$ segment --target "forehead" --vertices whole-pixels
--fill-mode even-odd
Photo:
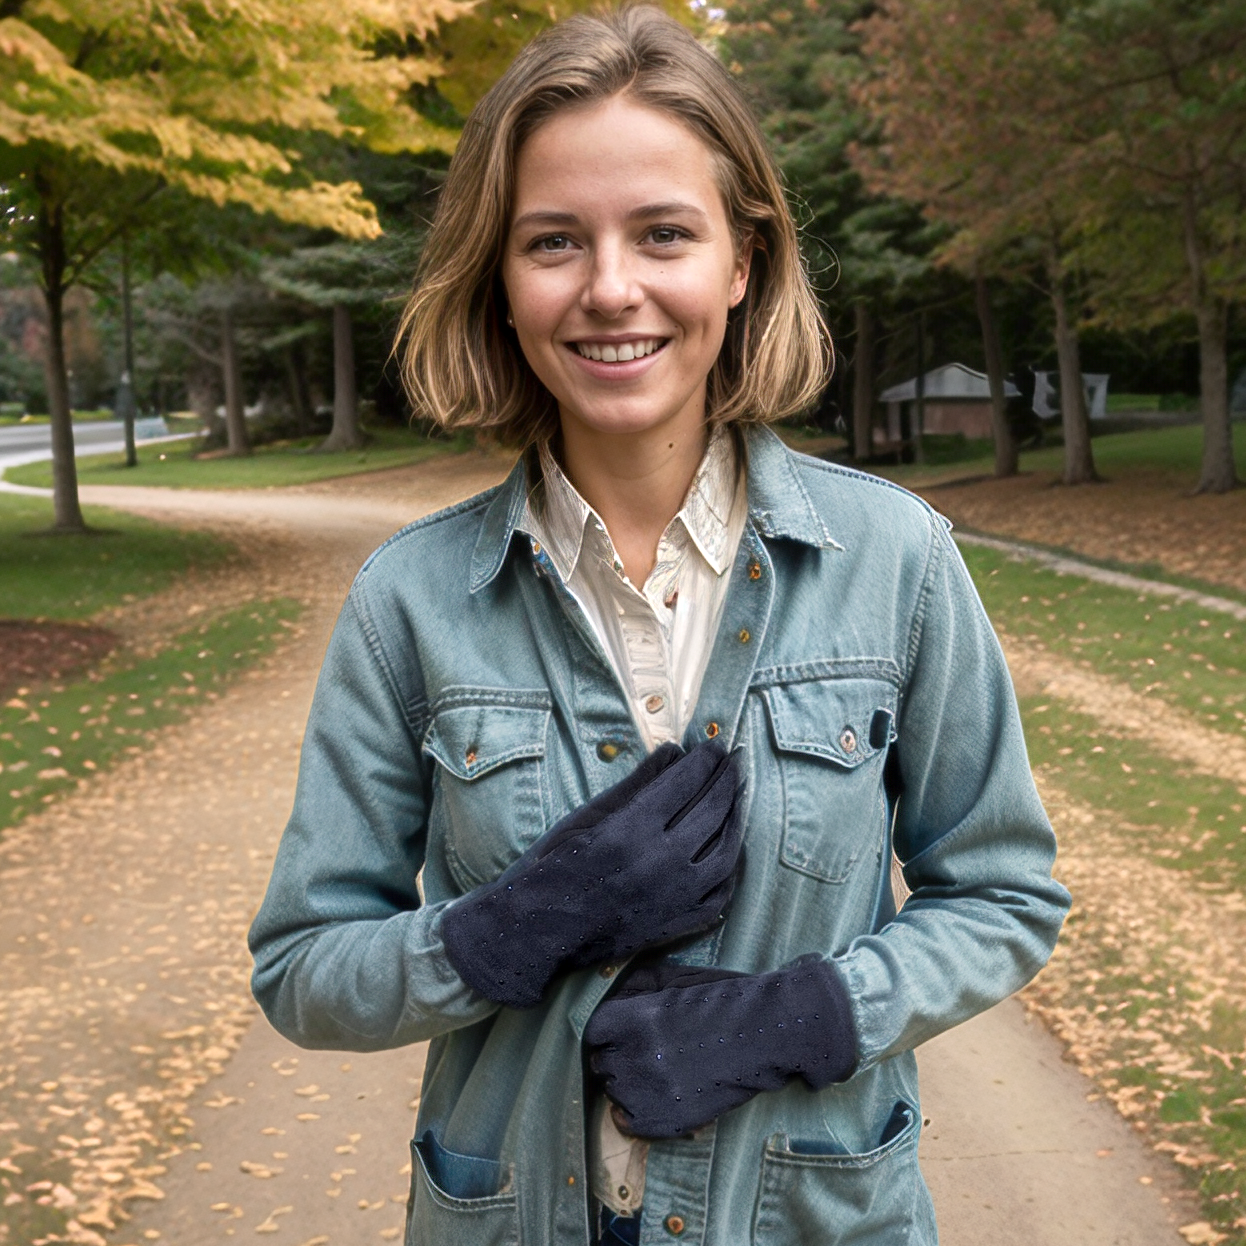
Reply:
[[[526,211],[565,208],[587,215],[634,203],[691,200],[709,213],[723,213],[717,154],[682,120],[621,95],[602,101],[566,107],[555,113],[525,140],[517,156],[512,218]]]

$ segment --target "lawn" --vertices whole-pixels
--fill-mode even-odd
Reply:
[[[995,550],[969,546],[961,549],[996,629],[1055,653],[1090,664],[1096,672],[1176,705],[1217,731],[1246,733],[1246,624],[1195,605],[1127,591],[1081,578],[1061,575],[1032,563],[1017,561]]]
[[[308,483],[335,477],[409,465],[440,454],[467,451],[475,442],[469,433],[446,440],[433,440],[407,429],[386,427],[373,430],[370,444],[361,451],[322,453],[316,449],[324,438],[318,437],[257,447],[251,457],[195,459],[202,443],[199,439],[138,447],[139,466],[127,469],[121,453],[85,456],[77,459],[79,484],[136,485],[210,489],[264,488]],[[51,487],[51,464],[47,461],[10,468],[4,476],[10,482],[39,487]]]
[[[1145,1125],[1151,1144],[1176,1156],[1199,1186],[1208,1218],[1225,1237],[1201,1240],[1241,1243],[1246,1199],[1246,1101],[1239,1064],[1246,1049],[1246,1003],[1228,994],[1209,1003],[1204,982],[1192,980],[1186,958],[1199,955],[1195,946],[1173,956],[1170,931],[1138,929],[1134,919],[1124,935],[1102,916],[1102,895],[1082,906],[1077,895],[1057,956],[1068,967],[1040,979],[1035,989],[1047,1012],[1094,1047],[1099,1085],[1131,1120]],[[970,547],[962,551],[997,631],[1093,668],[1097,673],[1176,706],[1216,731],[1239,736],[1246,730],[1246,627],[1226,615],[1057,573],[987,549]],[[1155,746],[1114,732],[1097,719],[1049,695],[1021,697],[1020,707],[1034,771],[1110,826],[1136,857],[1180,875],[1185,888],[1232,897],[1246,891],[1246,790],[1198,772]]]
[[[82,678],[61,684],[23,687],[0,708],[0,829],[10,826],[124,756],[141,751],[157,738],[159,729],[186,716],[195,705],[216,698],[233,677],[272,650],[300,611],[296,603],[282,599],[245,606],[178,634],[154,656],[137,660],[122,652]]]
[[[1097,470],[1105,477],[1114,478],[1136,473],[1177,478],[1185,488],[1191,488],[1197,479],[1202,453],[1202,427],[1196,423],[1093,436],[1092,447]],[[954,440],[946,437],[929,450],[927,464],[872,465],[866,470],[913,489],[992,472],[992,443],[988,440]],[[1059,445],[1021,452],[1020,471],[1061,473],[1063,466],[1063,447]],[[1234,426],[1235,457],[1239,476],[1246,478],[1246,424],[1239,423]]]
[[[82,620],[115,603],[158,592],[187,570],[217,565],[232,556],[232,547],[213,535],[158,525],[149,520],[101,508],[86,508],[86,519],[100,535],[48,537],[34,534],[51,525],[51,503],[43,499],[0,493],[0,575],[4,584],[0,613],[5,617]]]

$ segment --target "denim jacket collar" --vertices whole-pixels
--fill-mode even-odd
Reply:
[[[749,516],[757,531],[767,538],[789,539],[817,548],[845,548],[834,539],[815,508],[793,464],[793,455],[774,432],[764,427],[746,429],[744,436],[748,484]],[[488,585],[500,571],[516,530],[521,526],[526,510],[527,473],[522,456],[489,503],[471,561],[470,590],[473,594]]]

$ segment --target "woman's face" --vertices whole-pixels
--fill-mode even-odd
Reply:
[[[631,434],[703,422],[707,376],[722,346],[728,310],[744,297],[749,255],[742,255],[729,224],[709,149],[679,121],[618,95],[600,103],[560,111],[528,138],[518,155],[513,213],[502,269],[514,329],[529,365],[559,402],[561,418],[598,433]]]

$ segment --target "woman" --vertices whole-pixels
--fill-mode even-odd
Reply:
[[[329,647],[307,733],[295,806],[252,937],[255,995],[278,1030],[305,1046],[371,1050],[432,1039],[417,1125],[408,1242],[429,1243],[743,1242],[936,1241],[933,1212],[915,1161],[920,1119],[913,1047],[1019,988],[1049,956],[1068,901],[1050,875],[1055,843],[1031,780],[1014,699],[1000,651],[944,523],[920,501],[886,483],[791,453],[763,424],[809,405],[825,377],[827,350],[782,189],[755,121],[723,67],[656,9],[563,22],[531,44],[472,114],[450,169],[405,322],[407,378],[417,405],[447,425],[487,425],[526,452],[503,486],[415,524],[388,541],[360,571]],[[894,846],[912,894],[897,915],[889,881]]]

